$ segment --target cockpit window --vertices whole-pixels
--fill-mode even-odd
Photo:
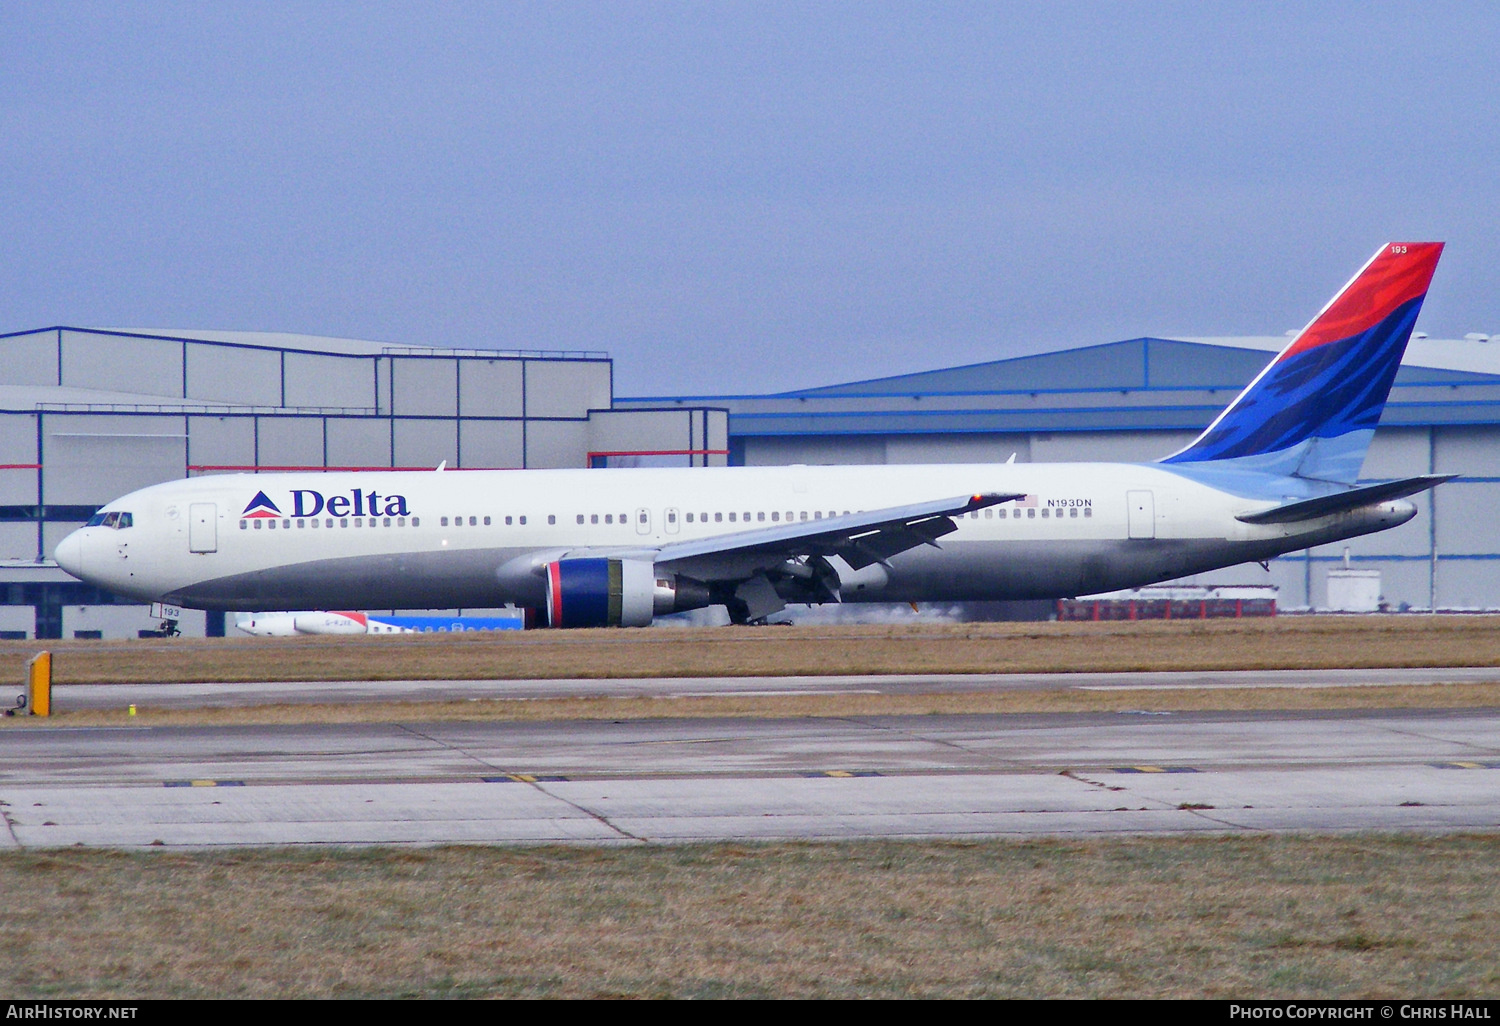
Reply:
[[[96,514],[88,520],[86,526],[103,526],[118,529],[125,529],[133,526],[133,516],[131,512],[110,511],[106,513],[102,512]]]

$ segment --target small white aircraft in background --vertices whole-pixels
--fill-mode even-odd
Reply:
[[[205,476],[148,487],[114,501],[57,546],[56,560],[68,573],[115,594],[208,610],[323,609],[352,606],[375,592],[402,608],[533,608],[554,627],[641,626],[662,614],[723,604],[734,623],[759,622],[791,603],[965,601],[1068,597],[1146,585],[1392,528],[1416,515],[1409,496],[1445,481],[1444,475],[1358,485],[1360,469],[1441,252],[1441,242],[1385,244],[1312,321],[1191,444],[1153,464],[1109,463],[268,474]]]
[[[385,615],[351,611],[300,611],[241,613],[236,616],[235,628],[247,634],[258,636],[400,634],[405,633],[457,633],[473,631],[520,630],[525,628],[524,610],[516,609],[512,615],[489,617]]]

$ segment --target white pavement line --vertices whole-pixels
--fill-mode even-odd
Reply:
[[[1138,682],[1127,683],[1074,685],[1074,689],[1088,691],[1137,690],[1163,691],[1188,690],[1285,689],[1321,689],[1402,687],[1406,686],[1415,687],[1462,683],[1458,681],[1354,681],[1319,680],[1315,681],[1280,682],[1264,681],[1229,682],[1203,682],[1179,684],[1154,684],[1144,685]]]
[[[676,692],[661,696],[667,698],[726,698],[804,696],[880,695],[886,693],[876,689],[853,689],[823,690],[801,689],[759,690],[738,690],[726,689],[715,691]]]

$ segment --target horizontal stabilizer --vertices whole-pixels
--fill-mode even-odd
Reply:
[[[1458,475],[1448,474],[1415,477],[1360,487],[1327,495],[1292,502],[1258,512],[1239,515],[1237,520],[1253,524],[1272,524],[1289,523],[1314,519],[1404,497],[1436,486]]]

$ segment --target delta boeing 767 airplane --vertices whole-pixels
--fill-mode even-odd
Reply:
[[[55,559],[68,573],[121,596],[212,610],[351,608],[378,593],[386,606],[408,608],[526,606],[553,627],[644,626],[658,615],[722,604],[736,623],[760,622],[789,603],[958,601],[1065,597],[1150,584],[1392,528],[1416,515],[1408,497],[1448,479],[1438,475],[1359,485],[1358,475],[1441,252],[1442,243],[1385,244],[1309,324],[1190,445],[1154,463],[924,465],[320,473],[204,476],[146,487],[110,503],[58,545]]]

